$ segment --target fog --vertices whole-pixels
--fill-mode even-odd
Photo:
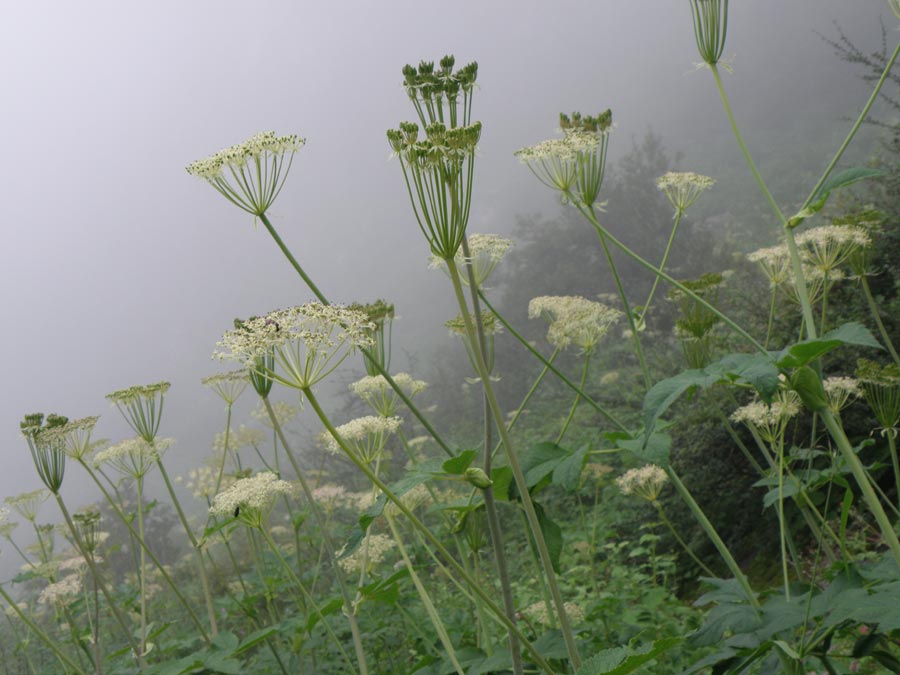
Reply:
[[[41,487],[17,425],[24,414],[39,411],[78,417],[102,414],[94,436],[120,440],[130,431],[103,397],[112,390],[163,380],[172,382],[160,433],[179,440],[166,460],[176,474],[197,463],[224,422],[223,403],[198,382],[223,367],[209,359],[216,341],[236,318],[312,299],[263,228],[183,169],[187,164],[263,130],[299,134],[309,141],[297,155],[287,185],[268,214],[307,271],[329,298],[343,303],[387,298],[397,305],[394,346],[398,364],[405,350],[424,358],[443,345],[442,321],[455,313],[445,277],[427,269],[427,246],[413,219],[397,161],[391,161],[384,131],[414,116],[401,84],[401,66],[454,53],[459,64],[477,59],[480,67],[473,117],[484,122],[469,231],[510,233],[518,214],[554,213],[561,207],[512,156],[516,149],[554,135],[559,111],[594,113],[612,107],[616,126],[610,145],[612,164],[651,128],[688,170],[736,172],[739,160],[711,76],[695,66],[697,55],[687,3],[658,0],[524,1],[442,3],[398,2],[311,3],[282,0],[253,3],[202,0],[189,2],[8,2],[0,31],[0,82],[7,161],[0,169],[4,208],[0,271],[0,309],[4,318],[0,347],[7,356],[7,381],[0,408],[0,446],[7,461],[0,475],[0,497]],[[834,20],[866,52],[881,47],[880,18],[888,14],[881,0],[756,0],[732,3],[726,53],[735,71],[724,80],[749,144],[821,127],[841,132],[864,102],[868,87],[816,33],[835,38]],[[72,466],[62,490],[72,508],[94,500],[86,479]],[[823,167],[833,147],[825,142],[811,152]],[[52,519],[56,508],[47,504],[41,518]],[[770,156],[757,156],[764,170]]]

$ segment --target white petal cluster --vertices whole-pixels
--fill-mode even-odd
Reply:
[[[762,248],[747,255],[747,259],[751,262],[757,263],[772,286],[778,286],[788,281],[791,275],[791,267],[788,249],[785,243],[777,246]]]
[[[43,589],[40,594],[38,600],[39,604],[51,604],[57,602],[62,602],[79,594],[82,587],[80,575],[76,574],[69,574],[57,582],[50,584]]]
[[[662,489],[668,481],[668,477],[663,469],[655,465],[646,465],[639,468],[631,469],[616,479],[616,484],[624,494],[637,496],[651,502],[656,501]]]
[[[870,248],[872,239],[864,228],[848,225],[825,225],[806,230],[796,237],[797,245],[805,247],[804,254],[805,261],[817,269],[829,275],[850,256],[859,249]]]
[[[395,541],[390,537],[383,534],[368,534],[353,553],[343,558],[339,559],[338,563],[345,572],[350,573],[359,571],[365,555],[367,570],[382,562],[388,552],[395,547]]]
[[[532,622],[546,626],[551,626],[554,622],[550,620],[550,616],[547,605],[544,601],[538,601],[524,609],[523,612]],[[575,603],[571,602],[565,602],[564,605],[565,610],[571,624],[575,625],[583,623],[585,619],[585,615],[583,609]]]
[[[303,305],[275,311],[266,316],[249,319],[238,327],[227,332],[217,344],[216,357],[237,361],[252,369],[257,369],[259,359],[270,352],[274,353],[276,364],[281,367],[274,372],[261,373],[289,386],[301,389],[311,387],[332,371],[353,349],[373,346],[374,342],[368,332],[375,328],[364,313],[338,305],[328,305],[318,302],[311,302]]]
[[[833,376],[825,379],[823,382],[824,389],[829,402],[829,406],[832,411],[836,413],[840,411],[854,399],[860,398],[863,394],[859,381],[855,378],[844,376]]]
[[[136,479],[145,476],[160,457],[174,442],[172,438],[156,439],[151,444],[139,437],[135,437],[113,445],[99,452],[94,456],[93,463],[95,467],[99,467],[103,464],[109,464],[122,473]]]
[[[613,324],[623,316],[622,312],[595,301],[591,301],[579,296],[539,296],[530,301],[528,310],[529,318],[544,316],[550,323],[547,339],[555,348],[564,349],[573,343],[586,352],[591,352]]]
[[[383,448],[389,436],[398,430],[402,421],[400,417],[364,416],[353,420],[336,428],[336,430],[341,438],[348,443],[367,461],[373,460]],[[331,452],[337,453],[341,451],[340,446],[333,436],[327,433],[322,435],[327,447]]]
[[[380,415],[390,417],[393,413],[394,407],[399,397],[387,381],[381,374],[372,376],[366,376],[349,385],[350,390],[362,399]],[[407,373],[401,372],[392,376],[393,380],[410,399],[425,390],[428,386],[425,381],[415,379]]]
[[[214,179],[221,176],[226,169],[239,170],[249,159],[258,159],[273,156],[280,156],[288,152],[293,153],[305,146],[306,139],[294,135],[276,136],[274,132],[269,131],[256,134],[245,141],[219,151],[211,157],[193,162],[186,168],[189,174],[208,180]]]
[[[801,411],[801,403],[796,392],[789,390],[780,392],[771,404],[756,400],[735,410],[730,417],[732,421],[745,424],[756,429],[762,438],[770,443],[775,443],[780,441],[786,428],[787,423]]]
[[[715,180],[707,176],[691,172],[668,172],[656,180],[657,187],[665,194],[669,201],[676,210],[682,212],[691,206],[703,192],[709,189],[715,184]]]
[[[201,384],[210,388],[228,404],[233,404],[249,384],[249,372],[245,369],[214,375],[202,379]]]
[[[43,488],[19,494],[18,495],[6,497],[5,503],[13,509],[24,519],[30,522],[35,522],[37,512],[43,502],[49,498],[50,494],[48,490]]]
[[[460,269],[460,278],[465,285],[469,285],[468,274],[462,269],[466,264],[471,264],[477,287],[481,287],[493,271],[498,263],[502,260],[513,245],[513,240],[494,234],[476,234],[467,235],[469,254],[468,258],[464,254],[461,246],[455,256],[455,263]],[[429,267],[433,269],[442,269],[446,271],[446,264],[443,258],[432,253],[430,257]]]
[[[278,496],[291,494],[293,490],[290,483],[281,479],[273,472],[262,472],[250,477],[237,480],[230,487],[216,495],[209,510],[211,515],[233,517],[237,509],[245,509],[260,512],[266,511]]]

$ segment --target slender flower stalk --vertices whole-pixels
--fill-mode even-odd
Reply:
[[[460,564],[431,530],[423,524],[383,480],[379,478],[367,464],[359,459],[343,441],[323,410],[312,390],[303,390],[303,394],[327,430],[338,442],[344,452],[373,485],[380,489],[387,499],[395,504],[400,512],[404,514],[411,524],[440,555],[448,566],[462,579],[474,595],[477,595],[491,612],[506,629],[514,633],[536,664],[549,675],[552,675],[554,671],[537,649],[530,643],[515,623],[508,618],[504,612],[494,601],[490,594],[483,589]]]

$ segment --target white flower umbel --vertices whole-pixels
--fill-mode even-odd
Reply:
[[[70,574],[63,577],[60,581],[50,584],[43,589],[39,596],[38,601],[41,604],[52,604],[58,602],[62,604],[66,604],[68,600],[72,599],[80,593],[82,588],[80,574]]]
[[[260,358],[270,350],[274,352],[275,371],[268,371],[261,374],[292,388],[307,389],[321,381],[342,363],[354,349],[372,347],[373,341],[366,331],[373,327],[364,313],[338,305],[326,305],[316,301],[303,305],[275,311],[263,317],[256,317],[240,323],[238,327],[225,333],[218,343],[214,356],[239,362],[252,370],[259,367]]]
[[[158,431],[161,420],[165,394],[170,387],[170,383],[163,381],[153,384],[135,386],[109,394],[105,397],[113,403],[136,433],[147,442],[152,442]]]
[[[798,246],[805,247],[806,261],[821,272],[829,275],[852,255],[860,249],[871,247],[871,238],[864,228],[847,225],[826,225],[809,229],[799,234],[796,238]]]
[[[193,162],[186,169],[188,173],[207,181],[228,200],[243,210],[256,216],[262,216],[272,204],[282,188],[289,172],[295,152],[305,145],[305,139],[296,135],[276,136],[274,132],[261,132],[243,142],[222,150],[209,158]]]
[[[91,442],[91,434],[99,417],[93,416],[69,421],[62,425],[49,429],[44,433],[58,438],[65,453],[71,458],[77,460],[85,458],[97,445]]]
[[[262,526],[272,507],[276,498],[282,495],[290,495],[293,491],[291,483],[280,479],[274,472],[261,472],[251,477],[238,480],[227,489],[216,495],[209,510],[210,515],[237,518],[249,526],[258,528]]]
[[[382,375],[366,376],[355,382],[350,384],[349,388],[369,405],[375,412],[384,417],[392,417],[396,404],[399,399],[398,395]],[[391,377],[404,393],[410,398],[422,392],[428,386],[426,382],[414,379],[407,373],[397,373]]]
[[[394,433],[399,429],[401,422],[400,417],[364,416],[353,420],[336,428],[339,436],[363,461],[372,462],[378,459],[390,435]],[[326,432],[323,436],[327,448],[332,452],[337,453],[341,451],[340,445],[334,437]]]
[[[694,203],[704,191],[708,190],[715,184],[715,180],[709,177],[691,172],[668,172],[656,180],[657,187],[665,194],[673,208],[682,213]]]
[[[174,439],[158,439],[150,443],[139,437],[119,442],[99,452],[94,456],[93,463],[96,468],[104,464],[111,464],[117,471],[135,479],[139,479],[145,476],[168,448],[174,443]]]
[[[616,483],[622,492],[627,495],[634,495],[651,502],[656,502],[662,489],[668,481],[668,477],[663,469],[655,465],[646,465],[639,468],[631,469],[616,479]]]
[[[246,388],[249,383],[249,375],[247,370],[243,369],[214,375],[202,379],[201,384],[208,387],[224,400],[227,405],[232,405]]]
[[[341,558],[338,552],[338,563],[347,574],[359,571],[365,557],[367,573],[376,565],[382,562],[389,551],[395,547],[395,542],[391,537],[383,534],[368,534],[353,553]]]
[[[573,343],[587,353],[593,352],[600,340],[617,321],[623,316],[622,312],[595,301],[591,301],[579,296],[539,296],[530,301],[528,310],[529,318],[545,317],[549,323],[547,339],[556,348],[563,350]]]
[[[747,259],[751,262],[757,263],[773,288],[788,282],[791,277],[791,267],[789,253],[786,243],[777,246],[762,248],[747,255]]]
[[[465,256],[461,247],[455,257],[456,265],[463,271],[467,263],[471,265],[477,288],[481,288],[497,265],[513,245],[513,240],[494,234],[472,234],[467,236],[470,257]],[[433,269],[439,268],[447,272],[445,260],[439,256],[432,254],[430,258],[429,267]],[[467,287],[469,284],[468,273],[462,273],[461,280]]]
[[[42,488],[36,490],[18,494],[18,495],[7,497],[4,502],[13,509],[24,519],[29,522],[34,523],[36,519],[36,515],[41,505],[49,498],[50,494],[48,490]]]
[[[798,395],[793,390],[786,390],[778,393],[775,399],[771,404],[756,400],[735,410],[730,417],[732,421],[742,423],[755,429],[764,440],[773,445],[780,443],[789,421],[801,411],[801,403]]]
[[[833,376],[823,380],[823,385],[829,404],[829,408],[836,414],[854,400],[860,398],[863,394],[858,380],[854,378],[843,376]]]

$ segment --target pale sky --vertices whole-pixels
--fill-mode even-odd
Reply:
[[[161,433],[181,441],[169,454],[177,472],[197,462],[222,424],[222,405],[198,380],[222,368],[209,360],[216,341],[235,316],[257,314],[312,298],[262,228],[199,180],[185,174],[185,165],[265,129],[309,139],[269,216],[309,273],[332,300],[347,302],[388,298],[397,304],[396,351],[417,349],[416,341],[450,316],[450,293],[443,276],[427,269],[427,248],[411,215],[399,167],[390,160],[384,130],[414,116],[401,85],[401,66],[454,53],[459,65],[477,59],[480,67],[473,117],[484,123],[469,232],[510,232],[517,215],[559,208],[513,156],[514,150],[554,135],[559,111],[594,113],[612,107],[616,128],[609,146],[614,159],[651,128],[661,134],[669,149],[696,157],[731,140],[710,74],[694,68],[697,57],[687,2],[657,0],[394,2],[236,2],[232,0],[32,2],[6,3],[0,28],[0,111],[7,162],[0,167],[4,209],[0,255],[0,344],[10,377],[0,400],[0,452],[9,459],[0,475],[0,497],[40,487],[17,425],[23,414],[41,410],[76,417],[101,414],[96,436],[120,440],[129,434],[103,395],[134,384],[172,381]],[[734,0],[726,50],[736,72],[725,80],[750,144],[773,127],[855,116],[868,89],[813,31],[835,37],[834,20],[861,46],[880,47],[879,15],[896,24],[879,0]],[[78,468],[72,467],[62,490],[73,508],[92,499]],[[821,148],[824,165],[832,148]]]

